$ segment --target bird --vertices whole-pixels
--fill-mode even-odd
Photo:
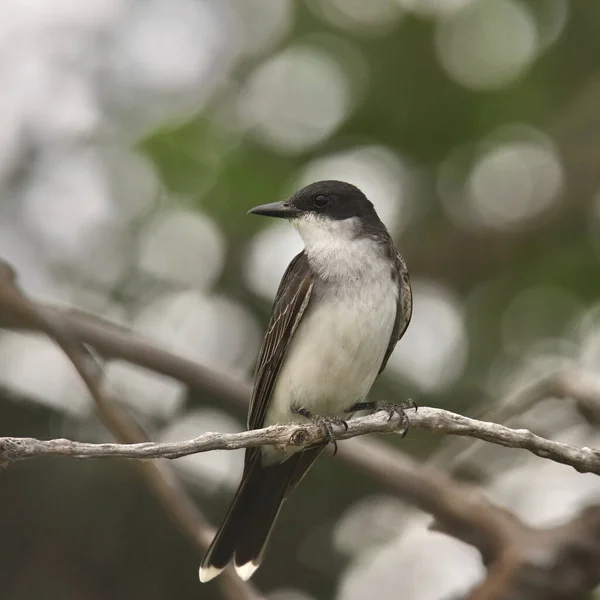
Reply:
[[[384,370],[397,343],[406,331],[412,316],[413,299],[407,266],[372,204],[362,191],[350,183],[326,179],[309,184],[285,200],[254,207],[248,214],[284,219],[294,226],[304,243],[304,249],[292,259],[281,280],[257,361],[247,423],[249,430],[285,423],[317,423],[324,431],[326,442],[309,448],[266,446],[246,449],[242,479],[223,522],[204,556],[199,571],[200,581],[207,582],[217,576],[232,562],[239,577],[247,581],[261,564],[269,537],[282,504],[329,442],[334,442],[338,427],[347,428],[346,418],[351,418],[358,411],[386,410],[392,416],[397,413],[407,425],[406,403],[368,402],[367,396],[377,376]]]

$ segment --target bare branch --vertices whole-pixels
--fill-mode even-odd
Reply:
[[[481,421],[443,410],[428,408],[427,412],[419,410],[418,416],[410,416],[411,425],[439,433],[471,437],[510,448],[525,449],[538,456],[571,466],[581,472],[589,472],[600,474],[600,450],[553,441],[534,434],[526,429],[512,429],[496,423],[485,421]]]
[[[367,475],[404,500],[432,514],[436,520],[436,528],[477,547],[488,567],[488,578],[470,599],[503,600],[525,597],[547,600],[554,597],[545,592],[565,581],[577,581],[568,590],[587,590],[598,579],[595,566],[600,559],[599,528],[587,513],[561,529],[532,530],[507,510],[492,504],[479,492],[464,487],[437,470],[420,464],[390,445],[373,439],[358,438],[340,445],[339,458],[352,468]],[[191,387],[216,397],[238,410],[247,408],[251,385],[224,373],[218,373],[156,347],[126,329],[76,311],[66,311],[34,303],[34,310],[24,314],[21,306],[4,302],[0,292],[0,327],[41,331],[55,337],[57,332],[69,341],[91,346],[104,357],[122,359],[182,381]],[[325,441],[319,427],[307,424],[279,426],[235,434],[209,433],[194,439],[173,444],[86,444],[64,440],[45,441],[17,438],[0,438],[0,463],[42,455],[67,456],[74,458],[172,458],[215,449],[231,449],[270,444],[304,446]],[[410,425],[437,433],[464,436],[509,447],[525,449],[539,456],[569,465],[580,471],[600,474],[600,451],[547,440],[521,428],[517,430],[433,408],[421,408],[418,413],[409,412]],[[142,461],[137,464],[151,487],[176,521],[200,548],[205,548],[212,531],[164,461]],[[385,413],[350,420],[348,432],[338,432],[341,439],[372,433],[388,433],[401,430],[402,422],[398,417],[389,421]],[[121,430],[118,419],[126,419],[127,428],[136,423],[110,399],[101,398],[115,422],[109,425],[121,441],[134,442],[146,436],[138,429]],[[582,378],[576,377],[555,386],[566,395],[574,395],[589,411],[596,406],[598,395],[589,385],[582,388]],[[229,571],[223,580],[223,589],[229,598],[249,599],[257,597],[252,587],[244,587]],[[522,596],[532,579],[544,581],[537,595]],[[543,381],[534,391],[533,398],[547,390]],[[549,558],[546,565],[539,565],[540,552]],[[585,559],[573,559],[572,552]]]
[[[306,447],[325,442],[325,435],[320,427],[308,423],[304,425],[296,424],[282,425],[230,434],[215,433],[209,432],[190,440],[180,442],[162,443],[151,442],[127,444],[99,443],[87,443],[61,439],[43,441],[30,438],[0,438],[0,455],[5,463],[40,456],[60,456],[79,459],[118,458],[133,459],[178,458],[192,454],[216,450],[232,450],[266,445]],[[367,433],[389,433],[401,426],[400,419],[396,417],[389,421],[386,412],[348,421],[348,431],[339,433],[339,440]]]
[[[311,424],[288,424],[231,434],[207,433],[191,440],[171,443],[103,444],[91,444],[60,439],[56,440],[42,441],[29,438],[0,438],[0,457],[6,462],[39,456],[63,456],[80,459],[93,458],[127,458],[134,459],[167,458],[172,459],[196,453],[217,450],[229,450],[268,445],[305,447],[325,442],[325,436],[322,428]],[[600,474],[600,450],[575,446],[546,439],[523,429],[515,430],[493,423],[474,420],[445,410],[423,407],[417,412],[410,411],[408,415],[411,426],[444,434],[461,435],[473,437],[508,447],[525,449],[541,457],[572,466],[579,471]],[[379,412],[374,414],[349,420],[347,431],[338,432],[338,439],[342,440],[370,433],[387,433],[403,431],[402,419],[395,417],[390,421],[386,412]]]
[[[513,418],[525,412],[537,404],[547,399],[554,398],[573,399],[577,410],[593,425],[600,423],[600,379],[598,375],[584,370],[574,364],[567,364],[556,370],[543,374],[519,387],[504,398],[497,401],[479,416],[486,421],[509,424]],[[434,466],[445,471],[456,473],[481,450],[484,438],[477,439],[473,437],[469,439],[447,439],[428,462]]]

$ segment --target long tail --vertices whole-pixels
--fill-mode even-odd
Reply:
[[[243,580],[249,579],[261,563],[265,548],[283,501],[304,475],[323,448],[315,447],[293,455],[283,463],[267,466],[262,466],[259,456],[247,464],[243,477],[224,520],[202,561],[199,572],[200,581],[206,582],[219,575],[233,559],[236,571]]]

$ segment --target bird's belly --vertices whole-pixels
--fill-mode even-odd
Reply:
[[[395,319],[397,304],[395,291],[390,280],[390,286],[358,295],[348,294],[342,298],[322,299],[304,316],[292,341],[277,381],[265,420],[265,425],[303,420],[293,412],[293,407],[303,407],[318,415],[341,416],[355,403],[363,400],[369,391],[382,364],[390,339]]]

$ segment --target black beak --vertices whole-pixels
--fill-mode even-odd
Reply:
[[[298,216],[299,210],[292,206],[286,201],[279,202],[276,202],[255,207],[248,211],[248,214],[253,214],[272,217],[288,219]]]

